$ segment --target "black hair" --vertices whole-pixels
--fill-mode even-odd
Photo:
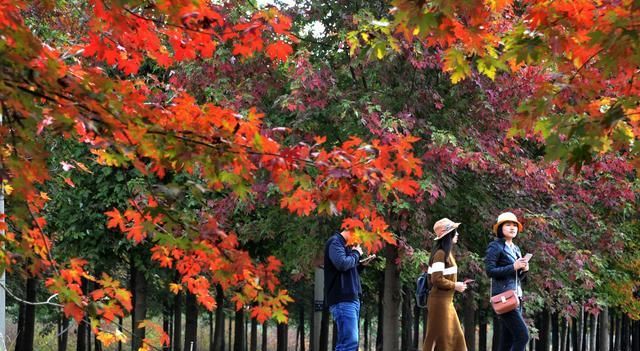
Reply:
[[[496,234],[498,238],[502,239],[504,238],[503,227],[506,222],[502,222],[497,228],[497,234]]]
[[[445,263],[449,265],[449,257],[452,249],[453,243],[453,238],[456,234],[457,230],[453,230],[448,233],[438,240],[434,242],[432,250],[429,261],[429,266],[431,266],[436,253],[439,250],[443,250],[445,253]]]

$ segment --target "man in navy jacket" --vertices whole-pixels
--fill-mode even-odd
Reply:
[[[347,246],[347,242],[351,236],[350,231],[334,232],[325,244],[324,260],[325,303],[328,305],[333,318],[337,325],[338,337],[335,351],[358,351],[359,333],[359,323],[360,299],[362,291],[358,268],[359,262],[363,252],[359,245],[352,247]]]

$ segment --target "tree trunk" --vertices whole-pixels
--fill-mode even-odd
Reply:
[[[621,351],[629,351],[630,345],[630,336],[631,336],[629,332],[629,319],[626,314],[622,314],[621,319],[621,342],[620,347],[621,345]]]
[[[228,349],[231,350],[232,350],[233,346],[232,337],[233,326],[234,326],[233,320],[231,316],[229,316],[229,320],[228,325],[229,323],[228,332]]]
[[[134,306],[131,317],[132,325],[132,351],[136,351],[143,345],[143,341],[146,336],[145,328],[139,328],[137,324],[146,319],[147,299],[146,292],[147,294],[147,282],[143,271],[137,268],[133,262],[131,264],[131,277],[134,294],[133,295],[133,306]]]
[[[414,305],[413,333],[413,337],[412,351],[416,351],[420,350],[419,344],[420,334],[419,330],[420,328],[420,318],[422,310],[418,307],[419,306]]]
[[[300,340],[300,351],[305,351],[305,324],[304,305],[302,304],[300,305],[299,314],[298,333]]]
[[[597,325],[597,319],[595,315],[591,314],[589,316],[590,327],[590,331],[589,338],[590,339],[589,344],[589,351],[596,351],[596,345]]]
[[[216,300],[217,308],[215,313],[216,317],[215,328],[213,342],[210,346],[210,351],[224,351],[224,328],[225,324],[224,307],[224,291],[220,285],[216,285]]]
[[[65,313],[61,313],[59,320],[58,337],[58,351],[65,351],[67,350],[68,338],[69,319],[63,314]]]
[[[208,311],[209,327],[209,351],[211,351],[213,350],[214,338],[214,330],[213,313],[212,311]]]
[[[251,326],[250,341],[251,339],[250,347],[250,351],[257,351],[257,327],[258,323],[256,319],[252,317],[251,322]],[[301,351],[304,351],[304,347],[303,350]],[[303,341],[304,343],[304,338]]]
[[[267,351],[268,347],[268,323],[266,320],[262,325],[262,340],[261,351]]]
[[[233,351],[244,351],[245,339],[245,335],[244,326],[245,328],[244,319],[244,312],[241,308],[241,310],[235,312],[235,323],[234,344]]]
[[[463,295],[463,318],[464,334],[468,351],[476,351],[475,323],[476,317],[475,308],[472,293],[467,294]]]
[[[184,347],[184,351],[197,351],[197,341],[198,319],[198,309],[196,296],[191,293],[191,292],[186,291],[185,312],[185,332]]]
[[[97,351],[103,351],[103,347],[101,342],[98,338],[97,335],[95,335],[94,340],[94,350]]]
[[[400,286],[400,277],[399,268],[395,261],[398,259],[398,247],[393,245],[386,245],[384,250],[386,259],[385,272],[385,276],[383,308],[383,317],[384,321],[383,331],[384,335],[382,351],[397,351],[399,346],[398,339],[398,334],[400,329],[399,322],[399,317],[401,297]]]
[[[553,351],[558,350],[559,350],[560,341],[560,334],[559,317],[558,313],[554,312],[551,317],[552,323],[552,340],[551,344],[552,348]]]
[[[565,350],[568,351],[573,351],[572,348],[572,331],[574,328],[573,322],[573,318],[570,318],[566,320],[567,326],[566,336],[565,345]]]
[[[277,348],[276,346],[277,351],[287,351],[288,347],[288,325],[283,323],[279,323],[277,326]]]
[[[587,327],[586,323],[584,306],[581,306],[581,308],[579,318],[579,332],[578,336],[579,350],[585,351],[586,347],[586,333]]]
[[[561,324],[560,344],[560,351],[569,351],[566,348],[567,327],[567,321],[565,318],[561,318],[560,322]]]
[[[611,350],[618,351],[620,350],[615,350],[614,346],[615,338],[616,327],[615,310],[609,314],[610,335],[609,333],[609,349]]]
[[[589,314],[588,316],[583,306],[582,310],[582,314],[581,316],[582,320],[581,325],[582,325],[581,329],[582,333],[581,342],[581,347],[582,351],[588,351],[589,344],[588,343],[589,318]]]
[[[123,330],[123,319],[122,317],[118,317],[118,329],[122,334]],[[118,341],[118,351],[122,351],[122,341]]]
[[[410,350],[413,344],[412,337],[412,331],[413,319],[411,302],[411,298],[413,294],[412,290],[409,286],[405,286],[401,289],[403,290],[402,302],[401,339],[401,350]]]
[[[369,351],[370,349],[370,338],[369,334],[370,330],[370,314],[368,310],[365,310],[364,317],[363,327],[364,337],[363,343],[365,351]]]
[[[19,308],[18,325],[16,342],[15,347],[15,351],[32,351],[35,331],[35,306],[30,304],[21,303]],[[35,302],[36,296],[37,278],[29,278],[26,280],[25,291],[25,300],[29,302]]]
[[[428,310],[424,309],[422,315],[422,339],[423,341],[426,337],[426,333],[428,320]]]
[[[174,296],[173,313],[173,337],[172,339],[173,351],[182,351],[182,314],[183,294],[184,293],[180,292]]]
[[[620,317],[617,312],[614,318],[615,318],[615,336],[614,347],[613,349],[617,351],[621,350],[621,344],[622,328],[621,317]]]
[[[87,333],[87,341],[86,346],[87,344],[87,350],[90,351],[92,350],[92,329],[89,327],[88,326]],[[93,284],[90,281],[89,285]]]
[[[171,308],[168,295],[164,295],[162,303],[163,330],[172,340],[173,337],[171,331]],[[163,351],[170,351],[170,345],[164,345],[162,348]]]
[[[89,327],[85,321],[78,322],[77,330],[76,349],[78,351],[87,351],[87,334]],[[82,284],[82,291],[85,296],[88,294],[88,280],[85,278],[81,278]]]
[[[329,341],[329,309],[325,306],[322,311],[321,324],[320,328],[319,343],[319,351],[328,351]]]
[[[479,340],[478,345],[479,343],[479,351],[487,351],[487,320],[486,313],[487,315],[486,308],[485,310],[481,310],[478,314],[479,324]]]
[[[26,313],[26,304],[19,303],[18,308],[18,316],[16,341],[15,346],[15,351],[20,351],[21,347],[22,347],[25,330],[24,332],[25,327]],[[25,289],[25,296],[26,294],[26,287]],[[81,350],[84,351],[86,350]]]
[[[574,317],[572,317],[570,321],[571,321],[571,339],[572,351],[580,351],[579,338],[578,339],[579,331],[579,327],[578,318]]]
[[[384,275],[381,275],[379,280],[378,295],[378,319],[376,335],[376,342],[375,351],[382,351],[383,343],[384,313],[383,303],[384,299]]]
[[[640,351],[640,321],[635,321],[634,320],[633,325],[632,329],[633,331],[632,342],[632,350],[635,351]]]
[[[549,312],[546,308],[541,311],[540,315],[539,338],[538,342],[536,344],[536,351],[549,351]]]

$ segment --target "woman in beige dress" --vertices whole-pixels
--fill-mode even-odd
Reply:
[[[451,252],[453,244],[457,243],[458,237],[457,228],[460,224],[444,218],[435,223],[434,230],[436,237],[429,263],[430,280],[432,287],[429,293],[427,330],[423,347],[423,351],[466,351],[467,347],[459,320],[453,304],[453,297],[455,292],[464,292],[468,286],[463,282],[457,282],[457,264]]]

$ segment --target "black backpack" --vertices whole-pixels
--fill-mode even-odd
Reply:
[[[416,283],[416,293],[415,291],[416,305],[420,308],[427,308],[427,301],[429,293],[431,286],[429,276],[427,272],[423,272],[418,276]]]

